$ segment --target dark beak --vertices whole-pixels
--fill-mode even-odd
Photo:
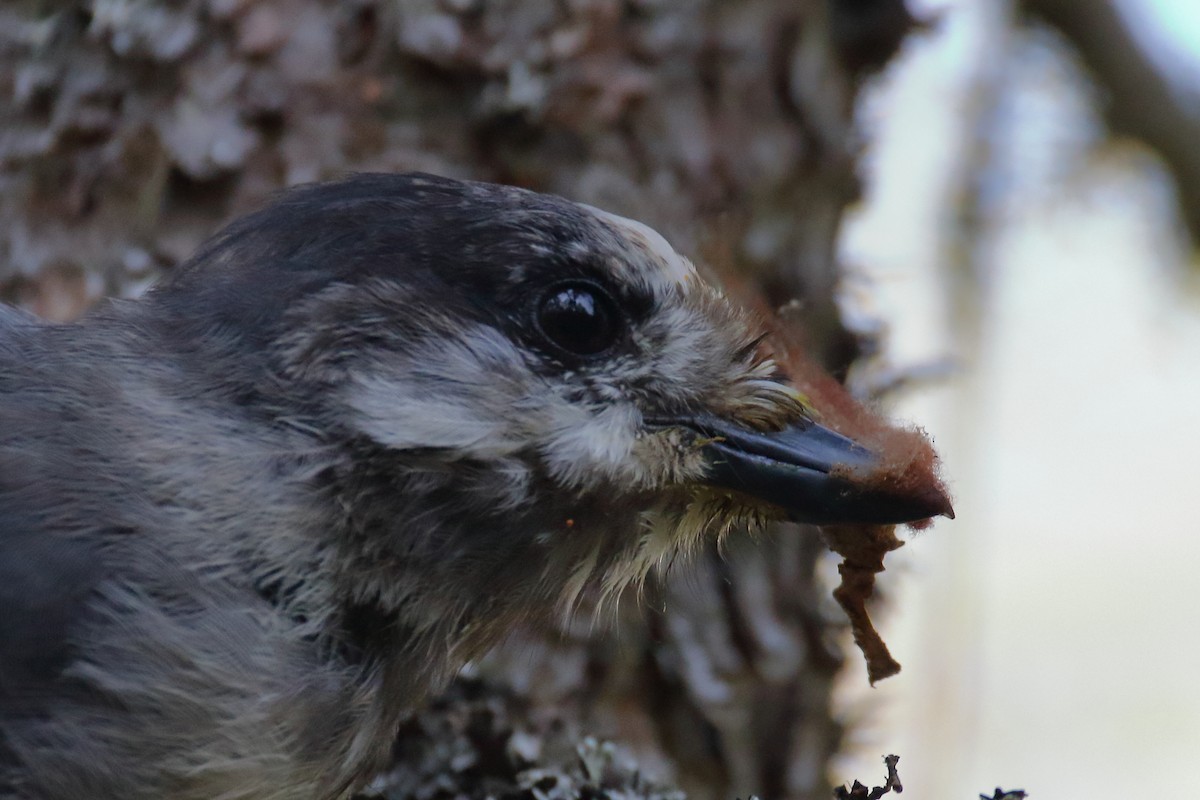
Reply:
[[[879,456],[859,443],[807,419],[778,432],[757,432],[707,414],[692,418],[651,421],[658,426],[682,427],[696,433],[710,464],[707,484],[739,492],[783,509],[793,521],[814,524],[895,524],[913,522],[941,515],[954,518],[949,500],[940,487],[917,489],[897,487],[883,475]]]

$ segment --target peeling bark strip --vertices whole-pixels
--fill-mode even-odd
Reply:
[[[70,319],[103,294],[134,294],[190,252],[219,222],[256,206],[280,186],[362,170],[416,170],[510,182],[566,196],[650,223],[687,254],[720,253],[725,267],[760,289],[774,306],[802,298],[809,342],[837,372],[857,354],[857,341],[841,327],[833,297],[838,271],[833,247],[844,206],[858,196],[858,136],[851,119],[858,78],[886,62],[910,26],[899,0],[846,3],[821,0],[579,0],[568,4],[519,0],[257,0],[133,0],[6,4],[0,11],[0,83],[10,101],[0,142],[0,293],[50,317]],[[643,772],[675,781],[698,800],[757,794],[772,798],[828,798],[826,763],[842,739],[840,724],[829,715],[830,685],[843,659],[835,645],[842,620],[824,613],[825,591],[812,578],[824,544],[812,530],[731,542],[724,560],[714,553],[650,590],[642,607],[627,602],[611,635],[593,634],[583,620],[560,639],[527,635],[491,656],[477,671],[523,698],[534,714],[564,714],[580,729],[623,742],[638,756]]]
[[[873,593],[876,573],[884,571],[883,558],[887,553],[904,545],[895,535],[894,526],[826,526],[822,532],[830,549],[842,556],[843,560],[838,568],[842,581],[834,591],[834,597],[849,617],[855,642],[865,657],[871,684],[900,672],[901,666],[892,656],[870,619],[866,605]]]

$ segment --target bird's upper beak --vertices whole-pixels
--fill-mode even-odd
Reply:
[[[953,518],[954,514],[948,497],[940,486],[914,486],[890,479],[877,454],[857,442],[807,419],[776,432],[756,432],[710,414],[651,421],[656,426],[685,428],[695,433],[710,466],[705,481],[710,486],[736,491],[781,508],[794,521],[812,524],[895,524],[913,522],[940,515]]]

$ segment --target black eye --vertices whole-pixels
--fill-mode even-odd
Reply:
[[[542,335],[558,348],[576,355],[589,356],[598,354],[608,349],[615,343],[619,333],[619,316],[614,302],[603,290],[589,283],[561,284],[551,289],[542,299],[537,311],[537,323]]]

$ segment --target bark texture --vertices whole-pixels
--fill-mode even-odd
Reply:
[[[838,320],[833,294],[838,272],[833,246],[844,207],[858,195],[853,105],[860,79],[890,59],[913,23],[901,0],[81,0],[16,0],[0,10],[0,294],[52,319],[71,319],[104,295],[134,295],[184,257],[223,221],[257,206],[279,187],[364,170],[416,170],[511,183],[560,194],[642,220],[661,230],[681,251],[755,283],[775,304],[800,299],[812,344],[835,371],[844,369],[862,344]],[[522,709],[507,735],[534,728],[569,736],[590,732],[618,741],[636,756],[642,772],[676,784],[700,800],[757,794],[770,798],[828,797],[827,762],[842,736],[830,712],[830,686],[842,660],[834,639],[845,621],[813,574],[823,548],[814,532],[792,529],[678,566],[605,632],[577,619],[558,637],[526,632],[474,669],[474,679]],[[411,775],[419,724],[397,750]],[[464,794],[434,780],[418,796]]]

